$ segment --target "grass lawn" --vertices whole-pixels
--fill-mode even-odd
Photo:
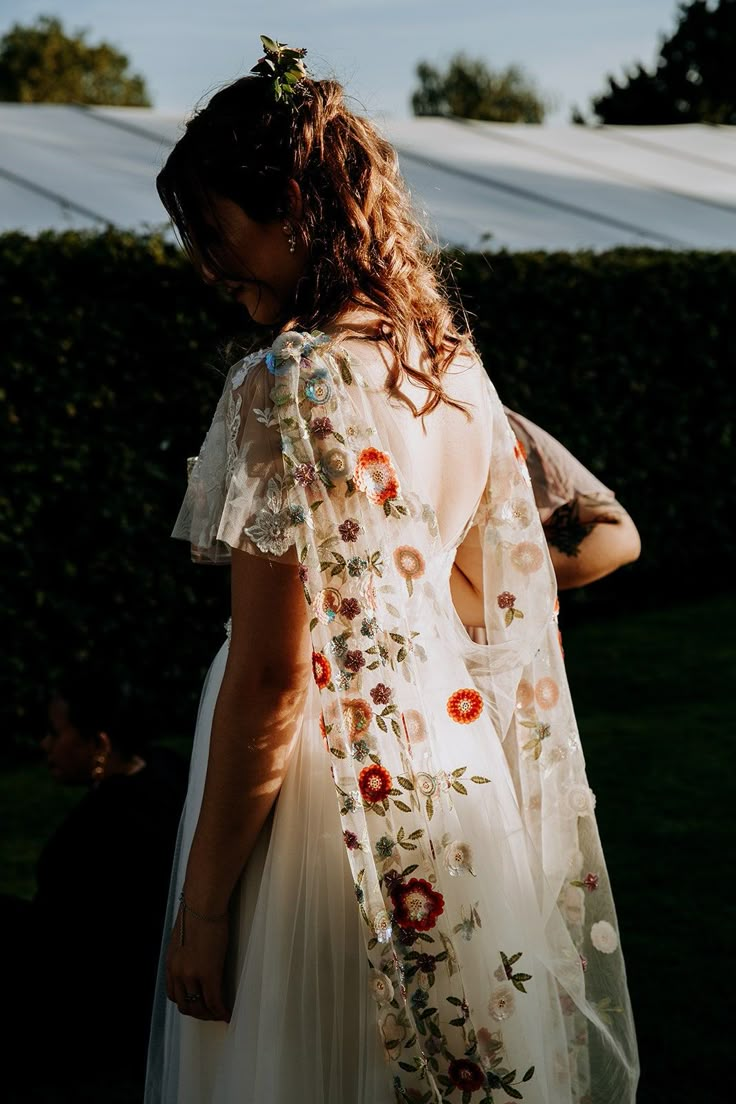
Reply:
[[[727,722],[736,651],[732,628],[736,597],[729,596],[564,627],[564,595],[561,619],[565,656],[592,788],[597,796],[596,812],[614,891],[639,1039],[643,1071],[638,1104],[671,1104],[674,1100],[723,1099],[723,1070],[731,1067],[727,1032],[708,1025],[722,1021],[734,983],[732,944],[735,918],[726,870],[734,847],[733,809],[736,805],[729,755],[734,739]],[[33,864],[45,838],[80,793],[57,788],[40,765],[9,771],[0,780],[4,828],[0,849],[0,891],[30,896],[33,891]]]

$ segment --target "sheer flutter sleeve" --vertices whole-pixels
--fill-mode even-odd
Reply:
[[[279,400],[278,381],[266,368],[267,350],[261,350],[238,362],[230,370],[210,427],[197,457],[191,461],[186,494],[171,536],[190,541],[192,560],[198,563],[229,564],[232,548],[282,562],[297,562],[294,546],[295,521],[300,515],[286,493],[280,427],[275,407]]]

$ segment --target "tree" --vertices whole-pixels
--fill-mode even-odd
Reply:
[[[544,101],[520,66],[512,65],[501,71],[492,71],[483,60],[470,58],[459,52],[451,60],[444,74],[426,61],[420,61],[415,69],[420,87],[412,94],[411,103],[414,115],[450,116],[491,121],[541,123],[550,104]]]
[[[625,81],[620,83],[608,74],[608,91],[590,102],[600,122],[616,125],[656,125],[683,123],[703,123],[736,125],[736,0],[691,0],[679,5],[677,26],[670,38],[662,37],[654,72],[649,72],[639,63],[627,73]],[[575,108],[571,121],[581,123],[586,121]]]
[[[128,72],[129,59],[105,41],[93,47],[85,41],[87,32],[83,30],[67,36],[58,18],[40,15],[35,24],[26,27],[15,23],[0,40],[0,100],[8,102],[82,103],[127,106],[151,106],[144,79],[140,76]]]

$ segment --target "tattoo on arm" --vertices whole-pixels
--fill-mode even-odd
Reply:
[[[607,509],[605,513],[597,514],[585,523],[580,520],[580,505],[601,505],[601,501],[593,496],[581,496],[557,508],[543,526],[549,544],[568,556],[577,556],[583,541],[597,524],[618,524],[624,512],[615,500],[606,501]]]

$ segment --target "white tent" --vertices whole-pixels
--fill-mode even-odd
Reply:
[[[695,125],[659,127],[586,127],[570,125],[501,124],[431,118],[376,120],[399,153],[402,171],[437,243],[489,249],[598,250],[624,245],[715,250],[736,248],[736,127]],[[21,230],[32,235],[46,229],[114,226],[139,230],[165,226],[168,220],[155,191],[155,175],[183,129],[183,117],[150,109],[0,103],[0,231]]]

